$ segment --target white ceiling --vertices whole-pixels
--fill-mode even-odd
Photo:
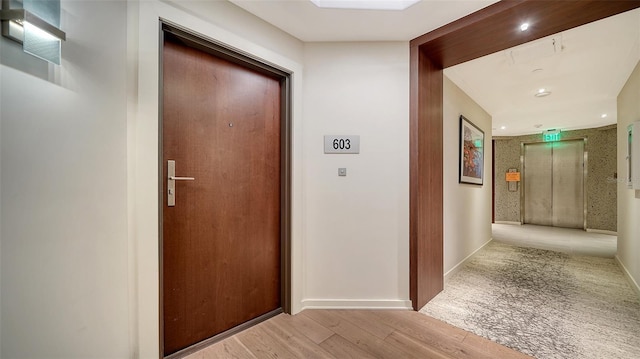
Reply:
[[[597,127],[617,123],[617,96],[640,59],[640,8],[592,23],[455,66],[445,69],[445,74],[488,112],[493,116],[493,136],[505,136],[535,133],[554,128],[566,130]],[[534,95],[540,87],[552,92],[549,96],[539,98]],[[601,118],[602,114],[607,114],[607,118]]]
[[[446,69],[445,74],[493,116],[493,136],[506,136],[539,132],[553,127],[564,130],[595,127],[616,123],[616,97],[640,58],[640,8],[574,29]],[[407,41],[496,2],[492,0],[424,0],[402,11],[320,9],[308,0],[228,0],[304,42],[365,41]],[[551,91],[551,95],[540,98],[534,97],[535,92],[543,87]],[[607,118],[600,118],[603,113],[607,114]]]
[[[299,39],[305,42],[348,41],[408,41],[496,2],[496,0],[423,0],[402,11],[330,9],[317,7],[309,0],[228,0]]]

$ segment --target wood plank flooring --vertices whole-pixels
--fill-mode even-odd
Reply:
[[[282,314],[186,357],[187,359],[238,358],[378,358],[430,358],[439,359],[466,358],[495,359],[526,358],[530,357],[415,311],[388,310],[306,310],[294,316]]]

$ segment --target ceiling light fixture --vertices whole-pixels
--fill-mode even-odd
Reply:
[[[420,1],[421,0],[309,0],[315,5],[320,8],[345,9],[368,10],[394,10],[399,11],[404,10]]]
[[[608,116],[605,112],[605,114],[603,114],[602,113],[601,118],[603,118],[603,119],[607,117]]]
[[[547,96],[551,94],[552,93],[544,88],[540,88],[536,93],[534,96],[537,97],[543,97]]]
[[[500,128],[501,130],[505,130],[506,128],[506,126],[501,126]]]
[[[525,22],[520,25],[520,30],[524,32],[524,31],[528,30],[529,26],[530,26],[529,23]]]

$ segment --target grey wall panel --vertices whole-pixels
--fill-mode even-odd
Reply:
[[[522,186],[520,181],[515,183],[516,191],[509,191],[509,183],[505,179],[505,173],[511,169],[515,169],[522,174],[521,155],[521,145],[517,138],[513,139],[496,141],[495,146],[494,158],[495,172],[494,186],[495,192],[495,221],[517,222],[521,222],[521,201],[520,201]]]

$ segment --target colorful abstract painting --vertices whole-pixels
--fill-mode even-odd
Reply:
[[[484,132],[462,115],[460,117],[460,170],[459,183],[465,183],[476,184],[483,185],[484,155]]]

